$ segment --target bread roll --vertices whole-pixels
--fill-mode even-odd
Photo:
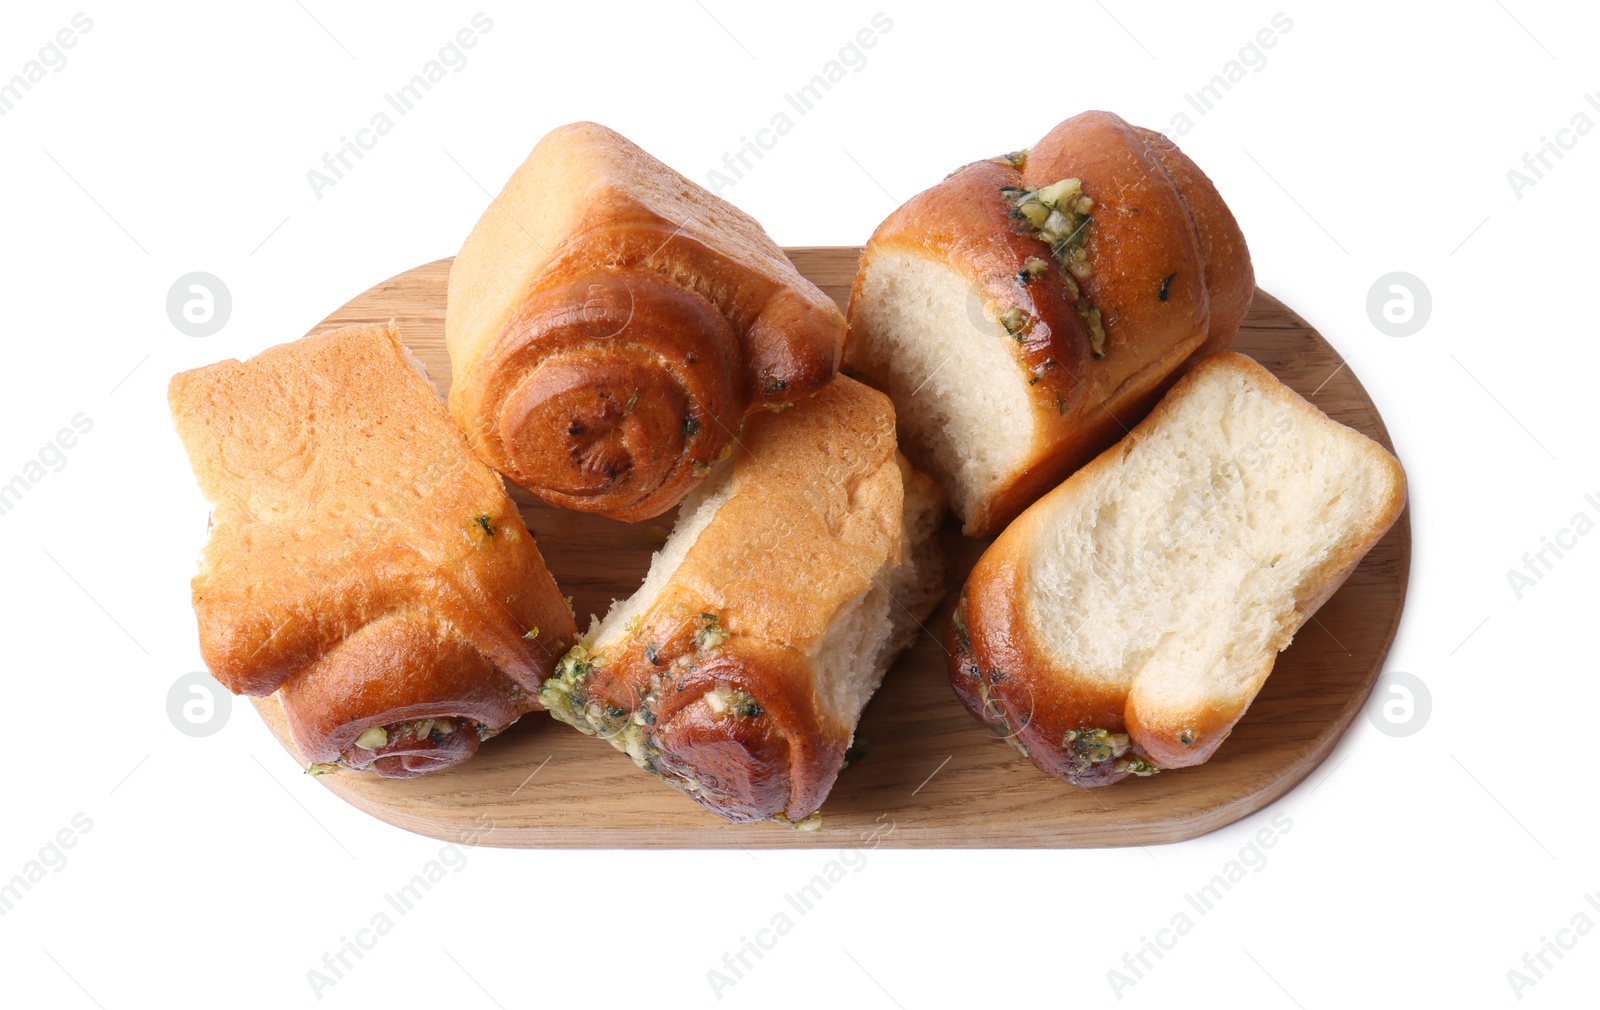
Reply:
[[[1105,112],[1088,112],[1061,123],[1030,150],[967,166],[905,204],[880,225],[865,248],[850,300],[846,368],[894,398],[904,451],[943,483],[968,535],[990,537],[1036,498],[1123,434],[1145,413],[1189,357],[1223,348],[1232,340],[1253,298],[1254,280],[1246,245],[1230,212],[1204,174],[1165,138]]]
[[[277,692],[299,753],[320,773],[340,766],[408,778],[471,757],[480,743],[539,705],[535,691],[576,636],[572,617],[498,476],[473,456],[438,395],[391,325],[350,326],[274,347],[243,363],[231,360],[175,375],[168,390],[171,411],[202,491],[212,506],[210,533],[192,589],[202,655],[212,674],[232,692],[262,696]]]
[[[893,408],[884,395],[843,377],[781,415],[767,414],[751,419],[734,456],[685,501],[676,526],[635,595],[616,604],[544,685],[539,695],[555,717],[608,740],[640,765],[731,822],[774,818],[800,824],[819,809],[840,771],[859,716],[895,656],[908,646],[944,590],[942,567],[932,535],[942,516],[943,496],[932,479],[911,469],[895,448]]]
[[[1405,478],[1397,461],[1377,443],[1331,420],[1246,356],[1224,352],[1202,360],[1127,437],[1029,508],[987,550],[972,571],[945,635],[955,692],[977,718],[1002,732],[1040,768],[1077,785],[1092,785],[1203,763],[1216,751],[1261,688],[1278,654],[1393,524],[1405,503]]]
[[[827,384],[837,370],[844,334],[843,318],[832,301],[801,275],[754,219],[680,175],[611,130],[591,122],[559,127],[542,140],[481,218],[451,266],[446,340],[452,363],[451,409],[478,455],[508,478],[553,504],[627,520],[641,520],[667,511],[726,453],[747,414],[799,401]]]

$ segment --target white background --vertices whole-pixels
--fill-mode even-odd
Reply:
[[[538,852],[477,849],[319,1000],[325,1006],[526,1007],[594,1002],[673,1006],[718,1002],[706,973],[784,910],[796,925],[719,1000],[725,1006],[937,1007],[1029,1001],[1174,1006],[1510,1005],[1520,1001],[1506,973],[1584,912],[1599,924],[1600,866],[1594,856],[1595,612],[1600,536],[1587,536],[1518,600],[1505,575],[1600,496],[1594,442],[1599,131],[1586,135],[1519,197],[1506,174],[1581,111],[1600,124],[1594,6],[1482,0],[1418,11],[1403,3],[977,5],[948,17],[905,6],[819,2],[755,12],[728,1],[494,6],[267,0],[258,4],[105,5],[68,57],[0,120],[0,279],[7,309],[0,481],[19,471],[77,412],[92,429],[1,523],[6,774],[0,880],[20,871],[80,811],[93,825],[0,921],[0,972],[7,1006],[291,1006],[318,1002],[306,973],[385,908],[383,901],[441,849],[365,816],[300,774],[241,700],[220,734],[194,740],[168,722],[165,697],[177,677],[201,668],[187,590],[206,515],[167,415],[165,386],[172,373],[295,338],[353,294],[408,267],[454,253],[488,198],[548,128],[580,118],[605,122],[699,181],[881,10],[894,22],[853,71],[727,195],[786,245],[859,243],[892,207],[962,163],[1029,144],[1066,115],[1101,107],[1158,128],[1186,109],[1196,121],[1180,144],[1213,177],[1249,236],[1259,283],[1305,316],[1344,354],[1382,409],[1410,478],[1415,554],[1408,608],[1388,665],[1428,685],[1432,714],[1417,734],[1391,738],[1362,716],[1325,766],[1277,805],[1227,829],[1177,846],[1089,851],[875,851],[804,918],[782,900],[820,870],[832,852]],[[481,9],[494,20],[463,68],[440,84],[337,185],[316,198],[305,176]],[[1257,868],[1130,988],[1107,977],[1278,814],[1293,822]],[[195,269],[219,275],[235,301],[229,325],[205,340],[177,333],[163,306],[173,280]],[[1412,337],[1382,335],[1365,310],[1372,282],[1395,269],[1416,274],[1432,292],[1432,318]],[[1568,933],[1573,948],[1520,997],[1529,1006],[1574,1007],[1600,984],[1600,935]],[[42,1],[0,13],[0,81],[21,69],[80,8]],[[1282,10],[1294,26],[1207,116],[1184,102]]]

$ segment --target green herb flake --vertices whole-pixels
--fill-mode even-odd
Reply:
[[[729,634],[721,625],[718,615],[711,613],[700,613],[702,627],[695,632],[693,639],[693,645],[696,650],[704,651],[714,649],[728,639]]]
[[[482,529],[486,536],[491,537],[495,537],[495,533],[492,523],[492,518],[486,514],[474,517],[474,522]]]
[[[742,689],[718,687],[707,692],[702,696],[702,700],[713,715],[719,718],[729,714],[741,718],[758,718],[764,714],[764,709],[751,695]]]
[[[1158,300],[1162,302],[1168,301],[1170,284],[1177,275],[1175,272],[1166,276],[1161,283],[1158,294]]]
[[[1125,771],[1130,774],[1139,777],[1149,777],[1158,774],[1159,769],[1148,762],[1135,757],[1116,763],[1115,768],[1120,771]]]
[[[735,715],[744,718],[759,718],[764,712],[764,708],[747,696],[741,698],[737,697],[732,708]]]
[[[1020,308],[1012,308],[1000,314],[997,319],[1010,335],[1020,343],[1031,328],[1031,317]]]

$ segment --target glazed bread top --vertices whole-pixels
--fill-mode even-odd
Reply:
[[[1204,357],[1228,347],[1248,313],[1256,289],[1253,267],[1245,239],[1235,219],[1213,183],[1198,166],[1162,133],[1140,127],[1131,128],[1144,141],[1148,153],[1161,165],[1176,188],[1193,227],[1204,272],[1209,306],[1209,323],[1205,342],[1194,353]]]
[[[556,129],[542,139],[478,222],[451,267],[445,336],[452,363],[451,410],[479,456],[513,481],[556,505],[633,521],[660,514],[676,504],[725,451],[750,410],[782,407],[821,389],[837,371],[844,338],[844,319],[832,301],[797,271],[757,222],[602,125],[578,123]]]
[[[701,293],[717,304],[738,331],[776,340],[785,346],[769,354],[774,373],[762,379],[791,379],[820,389],[836,368],[843,337],[843,321],[831,300],[801,275],[754,218],[681,175],[610,128],[581,121],[552,130],[536,146],[471,232],[452,267],[448,291],[447,344],[455,372],[470,373],[489,344],[505,330],[513,315],[533,291],[600,267],[640,265]]]
[[[246,362],[229,360],[174,376],[169,387],[170,409],[203,493],[212,506],[211,531],[192,585],[203,656],[214,675],[234,692],[265,696],[336,651],[356,682],[365,683],[376,659],[358,645],[370,639],[381,653],[385,637],[364,630],[409,621],[431,629],[421,638],[443,648],[445,639],[460,638],[495,667],[531,693],[572,640],[572,621],[523,522],[496,474],[472,455],[441,400],[390,324],[346,327],[271,348]]]

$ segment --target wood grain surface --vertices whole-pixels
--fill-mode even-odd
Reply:
[[[843,847],[862,843],[876,831],[878,845],[909,847],[1090,847],[1152,844],[1192,838],[1250,814],[1286,793],[1318,766],[1360,710],[1380,670],[1399,622],[1409,572],[1409,510],[1284,654],[1249,711],[1209,764],[1094,790],[1078,789],[1043,774],[967,714],[949,687],[942,649],[928,633],[893,668],[865,712],[857,734],[866,755],[843,772],[823,808],[823,826],[808,833],[769,823],[732,827],[640,769],[610,746],[536,712],[482,748],[475,758],[442,772],[405,781],[352,773],[304,778],[301,789],[327,788],[375,817],[429,837],[507,847]],[[573,597],[580,624],[637,588],[671,516],[635,526],[549,507],[511,488],[558,584]],[[1343,360],[1312,328],[1273,297],[1260,291],[1233,349],[1252,356],[1334,418],[1393,448],[1377,409]],[[396,319],[402,339],[425,361],[442,392],[451,376],[443,341],[448,259],[409,270],[359,295],[315,328]],[[798,268],[843,305],[855,272],[858,248],[789,249]],[[950,594],[927,628],[946,618],[957,590],[986,543],[962,537],[952,521],[939,534],[950,556]],[[277,701],[256,699],[258,711],[292,755],[293,749]]]

